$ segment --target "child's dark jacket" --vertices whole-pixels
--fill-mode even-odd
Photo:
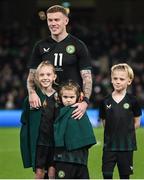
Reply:
[[[72,116],[72,113],[75,108],[73,108],[69,106],[70,107],[63,107],[60,112],[60,114],[55,121],[54,126],[54,127],[55,147],[64,147],[69,151],[86,147],[89,147],[97,143],[93,132],[92,126],[86,113],[85,113],[81,119],[77,120],[76,120],[70,116]]]
[[[23,162],[24,167],[27,168],[32,167],[34,171],[35,169],[35,164],[36,146],[39,132],[39,128],[41,119],[41,109],[32,109],[31,111],[28,99],[28,97],[27,97],[24,102],[23,107],[23,111],[21,117],[21,122],[22,124],[20,134],[20,144],[21,154]],[[46,96],[39,90],[38,89],[37,93],[39,96],[42,102],[45,100]]]

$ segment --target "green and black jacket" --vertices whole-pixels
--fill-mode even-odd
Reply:
[[[68,106],[69,107],[65,107],[61,108],[59,116],[56,119],[54,125],[54,133],[55,143],[55,147],[65,147],[66,150],[70,151],[86,147],[89,147],[95,144],[96,144],[96,140],[94,134],[92,126],[88,117],[86,113],[85,113],[81,119],[77,120],[76,121],[73,117],[72,119],[72,113],[75,108]]]
[[[22,124],[20,132],[20,146],[22,159],[24,167],[25,168],[27,168],[32,167],[34,171],[35,169],[35,162],[36,148],[39,131],[39,129],[41,118],[41,112],[42,114],[41,108],[39,109],[30,109],[29,101],[28,100],[28,96],[24,101],[23,107],[23,111],[21,117],[21,122]],[[40,98],[42,103],[43,103],[46,97],[40,90],[37,90],[37,94],[38,94]]]

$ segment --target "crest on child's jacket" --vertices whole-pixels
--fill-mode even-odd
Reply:
[[[58,177],[60,178],[64,178],[65,176],[65,172],[62,170],[61,169],[58,173]]]

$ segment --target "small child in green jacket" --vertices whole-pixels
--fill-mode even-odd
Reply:
[[[60,86],[58,94],[58,96],[61,106],[59,114],[54,123],[54,128],[55,150],[55,156],[54,156],[56,172],[56,179],[89,179],[89,174],[87,165],[88,161],[88,150],[92,145],[96,144],[96,140],[93,131],[92,126],[86,113],[83,115],[81,119],[77,120],[76,121],[73,117],[72,119],[72,113],[75,108],[72,105],[82,100],[81,91],[80,87],[78,84],[71,80],[69,80]]]

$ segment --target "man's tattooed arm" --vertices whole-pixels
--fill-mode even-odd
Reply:
[[[34,79],[36,70],[35,69],[31,69],[30,68],[29,73],[27,80],[27,87],[29,95],[35,93],[35,84]]]
[[[89,99],[91,95],[92,89],[92,79],[91,70],[82,70],[80,71],[83,83],[83,89],[84,97],[82,102],[81,103],[77,103],[72,106],[72,107],[76,107],[76,108],[72,113],[72,117],[75,119],[81,119],[81,118],[84,114],[85,113],[89,103]]]
[[[83,81],[83,90],[84,96],[88,98],[89,99],[91,95],[92,91],[92,77],[91,70],[81,70],[80,74],[81,72],[81,76]]]

